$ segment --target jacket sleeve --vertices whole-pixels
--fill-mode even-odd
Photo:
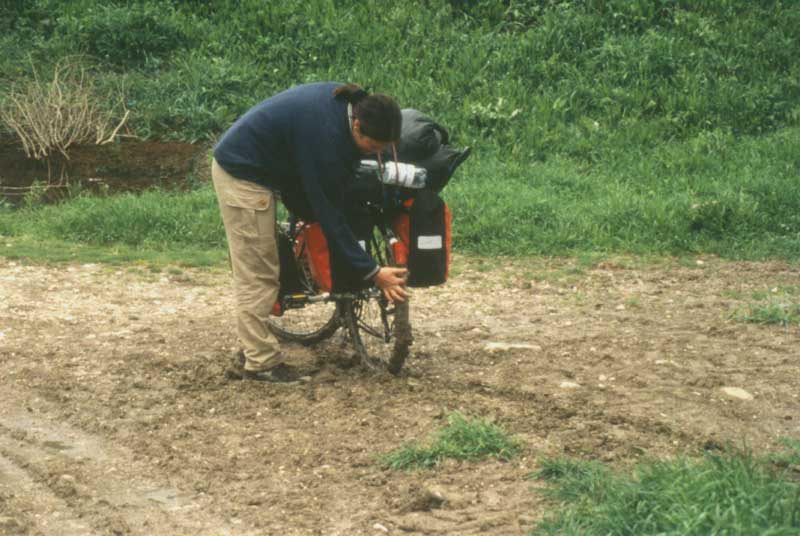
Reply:
[[[342,212],[329,198],[325,192],[323,178],[330,180],[335,179],[344,172],[344,167],[340,160],[328,162],[321,158],[319,149],[310,144],[295,144],[294,154],[295,164],[299,172],[304,190],[312,210],[321,226],[329,247],[334,249],[363,280],[371,279],[381,268],[359,245]]]

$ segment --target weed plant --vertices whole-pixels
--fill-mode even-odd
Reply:
[[[800,302],[798,302],[798,286],[779,286],[766,291],[752,292],[752,301],[736,309],[730,316],[738,321],[769,325],[780,325],[784,327],[795,324],[800,324]]]
[[[638,467],[632,476],[620,475],[597,463],[565,459],[545,460],[537,476],[554,484],[547,494],[562,505],[561,511],[548,517],[530,533],[534,536],[553,534],[564,535],[697,536],[720,535],[752,535],[786,536],[800,534],[800,485],[787,469],[777,468],[767,460],[757,459],[747,452],[728,451],[721,455],[708,455],[702,460],[682,459],[647,463]],[[794,450],[787,458],[796,461],[800,451]]]
[[[788,326],[794,324],[800,324],[800,303],[795,303],[777,300],[773,299],[763,303],[750,304],[735,314],[735,318],[740,321],[760,324]]]
[[[399,470],[419,469],[435,467],[447,459],[474,461],[487,458],[507,460],[516,455],[520,448],[519,444],[498,426],[478,418],[470,419],[458,412],[453,412],[448,417],[448,423],[436,433],[427,445],[416,443],[406,445],[381,457],[381,463],[392,469]]]

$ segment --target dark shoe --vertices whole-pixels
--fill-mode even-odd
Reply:
[[[243,370],[243,379],[257,381],[263,381],[277,383],[289,383],[298,382],[302,380],[296,368],[282,363],[270,369],[263,371],[251,371]]]
[[[301,381],[302,379],[294,367],[281,363],[270,369],[262,371],[249,371],[244,368],[245,361],[242,353],[235,355],[233,364],[226,370],[226,378],[234,380],[243,380],[258,381],[278,383],[289,383]]]

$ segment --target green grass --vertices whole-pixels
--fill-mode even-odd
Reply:
[[[179,263],[188,266],[204,266],[220,264],[227,257],[225,235],[213,189],[207,185],[187,193],[153,190],[140,193],[97,197],[84,195],[53,205],[39,205],[18,209],[0,209],[0,255],[10,258],[24,258],[41,261],[114,262],[144,261],[165,264]]]
[[[794,164],[788,167],[779,147],[788,145],[800,154],[800,129],[789,129],[765,137],[731,139],[725,157],[708,153],[696,156],[693,141],[674,142],[653,150],[631,150],[631,155],[614,157],[586,168],[570,159],[555,158],[543,163],[525,165],[477,156],[445,191],[454,215],[454,242],[461,248],[489,255],[529,253],[562,255],[589,252],[649,254],[718,254],[726,257],[752,259],[773,256],[800,257],[800,189]],[[694,169],[691,163],[699,158],[705,163]]]
[[[475,151],[444,193],[454,213],[456,250],[490,256],[617,254],[678,255],[715,254],[736,259],[800,258],[800,38],[800,2],[621,0],[552,1],[548,0],[434,0],[422,3],[409,0],[166,1],[13,0],[0,7],[0,104],[14,82],[26,79],[66,55],[90,54],[97,88],[125,87],[130,127],[143,138],[195,140],[216,138],[243,112],[263,98],[297,83],[320,80],[355,81],[396,96],[402,105],[426,111],[450,128],[455,146],[472,146]],[[166,198],[163,218],[148,226],[131,198],[124,201],[129,213],[88,202],[62,204],[58,210],[75,211],[62,228],[54,214],[22,213],[0,220],[0,234],[64,240],[80,244],[135,245],[140,248],[222,247],[222,234],[210,210],[213,194],[206,192]],[[193,202],[200,220],[194,223],[183,216]]]
[[[755,458],[748,452],[728,451],[721,455],[708,455],[701,460],[683,459],[648,463],[638,466],[632,475],[619,474],[598,463],[561,459],[544,460],[537,476],[554,484],[546,493],[560,508],[546,518],[530,533],[536,536],[552,535],[687,536],[731,535],[786,536],[800,534],[800,484],[791,469],[782,469],[769,461]],[[793,449],[787,456],[796,463],[800,451],[795,441],[786,445]]]
[[[796,475],[800,473],[800,439],[794,439],[786,437],[779,440],[785,448],[784,451],[772,454],[768,458],[769,461],[777,466],[786,468],[794,471]]]
[[[800,9],[795,2],[620,0],[553,1],[545,0],[434,0],[423,3],[407,0],[289,0],[274,3],[257,0],[99,2],[95,0],[10,0],[0,12],[1,73],[6,80],[31,74],[26,58],[42,64],[70,54],[86,53],[103,63],[97,74],[107,83],[125,81],[133,125],[141,135],[195,139],[216,135],[258,99],[299,82],[324,79],[355,80],[395,95],[405,104],[432,112],[457,132],[460,142],[478,146],[493,145],[514,162],[546,160],[556,153],[594,162],[605,154],[706,132],[715,144],[727,134],[760,134],[800,122],[800,57],[796,29],[800,24]]]
[[[478,418],[470,419],[457,412],[453,412],[448,417],[448,424],[436,432],[434,436],[425,444],[411,443],[382,456],[380,462],[391,469],[400,470],[431,468],[438,465],[447,459],[475,461],[487,458],[507,460],[516,455],[520,449],[520,445],[498,426]]]
[[[657,170],[658,154],[670,153],[671,164],[682,170],[682,162],[692,159],[692,142],[679,142],[639,156],[646,164],[627,157],[583,168],[570,159],[556,158],[532,167],[478,155],[459,172],[444,194],[453,211],[455,251],[489,256],[572,255],[591,260],[610,254],[659,255],[691,255],[687,262],[693,266],[695,254],[715,254],[732,259],[759,259],[767,257],[800,258],[800,185],[794,168],[787,168],[781,152],[791,150],[800,155],[800,129],[789,129],[764,137],[733,140],[725,160],[711,156],[703,170],[690,173]],[[134,245],[143,248],[180,250],[185,247],[224,248],[224,236],[212,187],[202,184],[189,193],[155,191],[107,197],[80,196],[51,207],[32,206],[26,210],[0,209],[0,234],[11,236],[26,235],[39,240],[59,239],[78,244]]]
[[[735,313],[734,317],[739,321],[753,323],[769,325],[779,325],[784,326],[800,324],[800,303],[773,299],[765,303],[757,303],[749,304]]]
[[[731,317],[738,321],[768,325],[777,325],[786,326],[800,324],[800,302],[798,302],[798,287],[793,285],[781,285],[765,290],[757,291],[750,293],[751,302],[739,307],[731,313]],[[744,298],[741,293],[728,293],[733,298],[739,300]]]
[[[28,236],[12,237],[0,236],[0,256],[12,260],[24,260],[48,264],[75,263],[101,263],[113,265],[124,265],[132,263],[142,263],[161,268],[172,266],[197,267],[224,267],[227,262],[227,251],[223,249],[209,249],[184,246],[178,249],[160,249],[121,245],[89,245],[60,240],[43,240]]]

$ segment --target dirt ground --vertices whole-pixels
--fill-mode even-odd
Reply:
[[[312,380],[299,386],[227,381],[222,373],[236,344],[228,273],[221,271],[169,270],[157,272],[98,265],[42,266],[0,259],[0,534],[69,535],[238,535],[525,534],[551,506],[535,490],[542,485],[528,478],[541,457],[563,455],[611,462],[621,469],[647,458],[697,453],[731,443],[761,452],[777,448],[780,437],[800,437],[800,329],[740,323],[730,317],[754,292],[798,283],[799,266],[780,263],[731,263],[708,257],[697,262],[617,260],[583,267],[573,261],[533,259],[490,268],[491,259],[457,259],[454,279],[442,288],[415,291],[411,307],[416,340],[406,373],[397,379],[339,367],[345,349],[337,339],[315,348],[286,347],[286,353]],[[448,463],[438,469],[406,473],[380,468],[375,457],[440,428],[453,410],[494,420],[525,445],[521,456],[509,462]],[[752,400],[725,393],[727,387],[744,389]]]

